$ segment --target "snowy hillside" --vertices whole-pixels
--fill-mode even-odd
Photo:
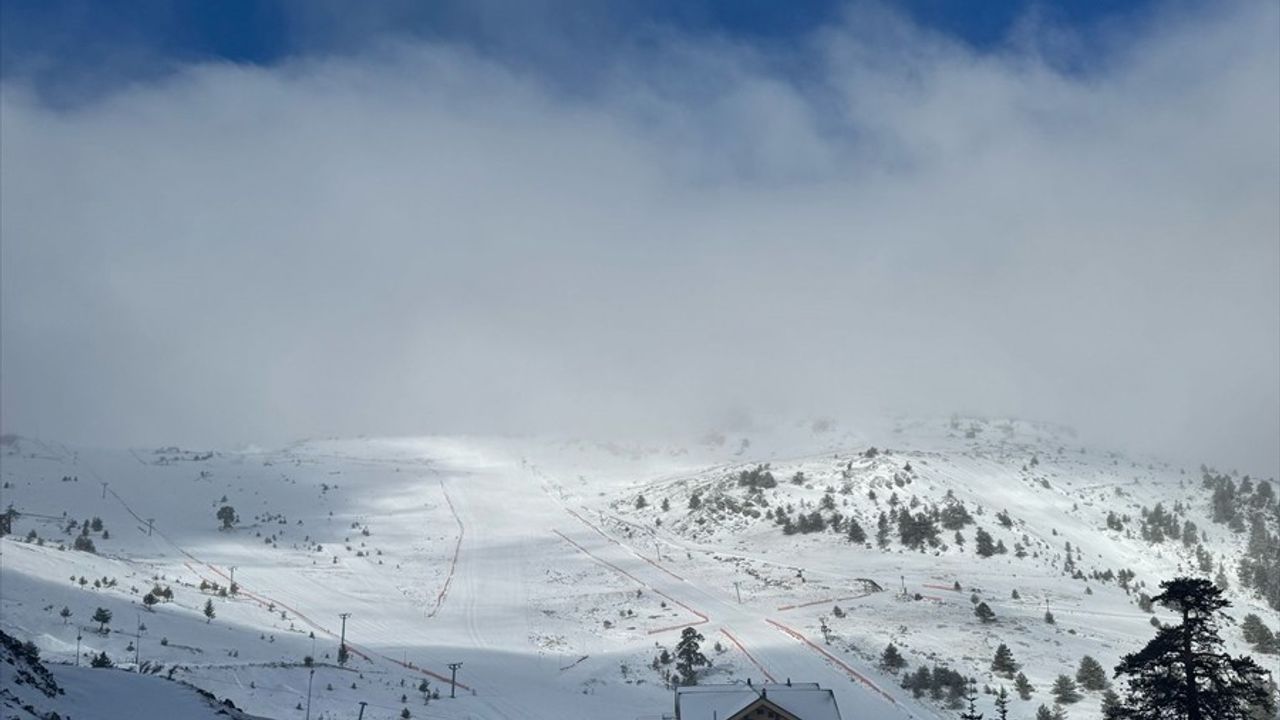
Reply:
[[[220,702],[209,693],[147,672],[140,673],[117,670],[56,665],[46,667],[32,647],[0,632],[0,676],[5,680],[0,692],[0,704],[6,719],[33,720],[96,718],[126,720],[143,717],[165,717],[192,720],[255,720],[229,704]]]
[[[869,434],[850,433],[831,421],[789,423],[674,442],[485,438],[309,440],[280,450],[90,449],[9,437],[2,452],[3,504],[17,510],[9,536],[0,541],[0,629],[37,647],[47,663],[68,663],[102,653],[126,669],[136,661],[264,717],[302,718],[310,695],[312,717],[353,717],[363,701],[366,718],[654,718],[671,711],[669,655],[685,626],[699,630],[710,666],[701,672],[702,682],[803,679],[834,689],[846,718],[954,718],[944,686],[906,688],[921,666],[940,666],[1014,693],[1017,671],[1035,688],[1025,700],[1013,695],[1016,718],[1053,704],[1052,684],[1089,654],[1108,670],[1154,631],[1142,596],[1176,573],[1223,574],[1238,618],[1253,612],[1272,628],[1280,624],[1275,603],[1240,582],[1241,559],[1275,550],[1276,504],[1271,484],[1209,469],[1180,468],[1080,446],[1068,432],[1022,421],[945,420],[905,423]],[[60,681],[94,682],[121,672],[51,665]],[[1101,692],[1083,690],[1069,717],[1098,718]],[[999,644],[1008,645],[1018,669],[999,675],[990,666]],[[893,643],[906,668],[884,668],[882,654]],[[1238,629],[1230,629],[1234,652],[1250,651]],[[348,658],[337,657],[345,613]],[[450,698],[450,663],[458,663],[456,698]],[[986,623],[974,614],[979,602],[995,613]],[[1256,656],[1275,669],[1277,656]]]

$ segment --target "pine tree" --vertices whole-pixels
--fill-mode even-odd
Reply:
[[[881,512],[878,517],[876,539],[878,547],[882,549],[887,548],[889,543],[889,522],[885,513]]]
[[[996,550],[992,536],[983,529],[979,527],[975,533],[976,551],[981,557],[990,557],[995,554]]]
[[[850,542],[858,544],[863,544],[866,540],[866,533],[856,519],[849,517],[847,525],[847,537]]]
[[[992,671],[1002,675],[1010,676],[1020,668],[1015,660],[1011,651],[1006,644],[1001,643],[996,650],[991,666]]]
[[[700,650],[700,644],[705,638],[692,627],[686,627],[682,632],[681,638],[676,647],[676,668],[680,675],[681,682],[686,685],[696,685],[696,669],[701,666],[709,666],[710,662]]]
[[[1030,700],[1035,690],[1034,686],[1030,682],[1023,672],[1018,672],[1015,678],[1015,688],[1021,700],[1025,701]]]
[[[142,601],[148,610],[153,610],[154,606],[159,602],[158,598],[153,593],[149,591],[143,597]]]
[[[1103,694],[1101,700],[1101,709],[1103,720],[1122,720],[1124,716],[1122,704],[1118,695],[1114,690],[1108,689]]]
[[[59,613],[60,617],[62,617],[64,621],[65,625],[72,614],[72,611],[65,605]]]
[[[1280,654],[1280,645],[1274,632],[1264,624],[1259,616],[1253,613],[1248,613],[1241,624],[1241,628],[1245,641],[1251,645],[1256,652],[1267,654]]]
[[[1059,704],[1073,704],[1082,699],[1075,681],[1069,676],[1064,674],[1060,674],[1055,681],[1052,691],[1056,702]]]
[[[643,494],[639,494],[636,499],[634,504],[636,509],[639,510],[644,508],[648,506],[648,502]]]
[[[216,615],[215,610],[211,599],[207,599],[203,609],[203,613],[207,620],[205,621],[210,622]]]
[[[217,519],[221,521],[223,529],[231,529],[235,523],[239,520],[238,516],[234,508],[229,505],[223,505],[216,513]]]
[[[985,602],[981,602],[975,607],[974,614],[984,623],[990,623],[996,621],[996,616],[993,610]]]
[[[109,624],[112,618],[112,612],[106,608],[98,607],[91,618],[91,620],[100,624],[99,632],[105,634],[106,632],[106,625]]]
[[[906,661],[893,643],[889,643],[883,652],[880,662],[881,667],[895,673],[906,665]]]
[[[968,706],[966,711],[959,715],[960,720],[982,720],[984,716],[976,711],[975,705],[977,697],[976,689],[970,684],[964,697]]]
[[[1002,684],[995,698],[995,708],[997,715],[995,720],[1008,720],[1008,709],[1010,700],[1008,692]]]
[[[113,662],[103,650],[99,654],[92,656],[90,663],[91,667],[96,668],[109,668],[113,667]]]
[[[1099,662],[1090,656],[1086,655],[1081,660],[1076,673],[1076,681],[1087,691],[1098,691],[1105,690],[1109,685],[1107,674]]]
[[[1053,720],[1053,716],[1050,710],[1043,704],[1038,707],[1036,714],[1036,720]]]
[[[1152,600],[1182,615],[1180,624],[1161,627],[1154,638],[1141,650],[1125,656],[1116,669],[1117,676],[1127,676],[1127,695],[1124,701],[1124,716],[1133,720],[1156,720],[1173,716],[1187,720],[1247,720],[1252,707],[1261,707],[1267,712],[1274,712],[1274,700],[1266,695],[1264,671],[1249,657],[1232,657],[1223,651],[1223,642],[1217,631],[1229,601],[1223,599],[1221,589],[1205,579],[1181,577],[1161,583],[1162,593]]]

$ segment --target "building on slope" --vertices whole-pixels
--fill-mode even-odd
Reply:
[[[675,720],[841,720],[841,716],[832,690],[822,688],[816,683],[793,683],[789,681],[784,684],[729,684],[680,687],[675,692]]]

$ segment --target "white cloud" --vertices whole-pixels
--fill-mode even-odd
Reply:
[[[1145,27],[1102,65],[1069,75],[1044,62],[1035,40],[1004,54],[977,54],[887,16],[861,13],[814,36],[802,52],[811,74],[781,74],[766,50],[670,36],[649,51],[628,51],[591,91],[569,97],[528,74],[455,47],[411,45],[266,69],[206,64],[71,110],[47,108],[13,81],[2,88],[3,418],[6,430],[109,443],[268,441],[309,434],[703,425],[731,406],[840,414],[876,409],[1012,413],[1070,421],[1125,442],[1274,472],[1280,465],[1280,49],[1275,3],[1237,3],[1197,17],[1171,16]]]

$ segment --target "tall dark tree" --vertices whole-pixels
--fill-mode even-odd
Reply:
[[[1052,690],[1056,703],[1062,705],[1077,703],[1082,697],[1075,682],[1071,677],[1061,673],[1056,679]]]
[[[991,669],[998,674],[1010,676],[1019,670],[1019,665],[1015,660],[1011,651],[1006,644],[1001,643],[996,650],[991,665]]]
[[[1024,673],[1018,672],[1015,678],[1015,688],[1020,698],[1024,701],[1030,700],[1035,690],[1034,686],[1030,682]]]
[[[866,533],[859,523],[853,517],[849,517],[847,525],[847,536],[850,542],[861,544],[866,542]]]
[[[1134,720],[1248,720],[1253,709],[1262,708],[1264,712],[1274,712],[1274,701],[1266,689],[1267,674],[1249,657],[1232,657],[1223,650],[1223,642],[1218,631],[1229,603],[1214,584],[1205,579],[1181,577],[1161,583],[1162,592],[1152,600],[1180,614],[1181,623],[1161,627],[1154,638],[1140,651],[1125,656],[1116,669],[1116,677],[1127,677],[1127,692],[1122,717]]]
[[[1010,697],[1003,684],[996,695],[994,703],[996,712],[996,720],[1008,720],[1008,710],[1010,701]]]
[[[983,557],[989,557],[995,554],[995,546],[992,536],[980,527],[976,532],[975,536],[976,542],[976,550],[979,555]]]
[[[98,607],[91,618],[92,621],[100,623],[100,627],[99,632],[106,634],[106,625],[109,624],[112,618],[112,612],[106,608]]]
[[[881,667],[892,672],[896,672],[906,666],[906,661],[893,643],[889,643],[884,650],[880,661]]]
[[[239,519],[235,509],[229,505],[223,505],[216,513],[217,519],[221,521],[223,529],[230,529]]]
[[[698,667],[710,665],[709,661],[700,649],[700,643],[704,640],[703,636],[691,627],[686,627],[682,632],[681,638],[676,647],[676,666],[681,676],[681,682],[686,685],[696,685],[696,671]]]
[[[1105,690],[1109,685],[1107,674],[1099,662],[1090,656],[1086,655],[1081,660],[1076,673],[1076,681],[1087,691],[1098,691]]]
[[[960,720],[983,720],[983,714],[976,711],[975,705],[977,697],[976,689],[971,684],[968,688],[964,698],[967,703],[967,710],[959,715]]]
[[[1124,708],[1119,696],[1114,690],[1108,689],[1103,694],[1101,700],[1101,709],[1103,720],[1123,720],[1123,716]]]

